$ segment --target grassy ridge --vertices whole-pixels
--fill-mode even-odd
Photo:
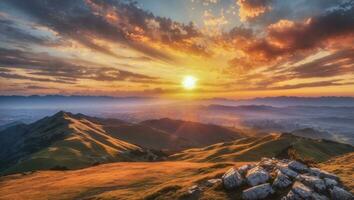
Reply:
[[[289,158],[301,160],[308,162],[322,162],[339,155],[354,151],[354,147],[349,145],[323,140],[315,140],[296,136],[289,134],[274,134],[263,137],[259,137],[240,139],[233,142],[221,143],[202,148],[189,149],[173,155],[169,157],[172,160],[181,160],[193,162],[209,162],[232,161],[255,161],[259,160],[263,157],[272,157]]]

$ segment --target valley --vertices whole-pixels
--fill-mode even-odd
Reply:
[[[241,191],[235,192],[226,191],[219,182],[204,186],[210,180],[219,180],[224,173],[231,167],[237,167],[258,162],[265,157],[272,158],[297,160],[307,164],[327,170],[339,176],[348,190],[352,192],[352,168],[354,147],[350,145],[322,139],[315,137],[305,137],[310,130],[304,132],[299,136],[289,133],[271,133],[267,135],[259,136],[237,129],[210,124],[164,118],[144,121],[135,123],[112,118],[101,118],[61,111],[51,116],[45,117],[31,124],[15,124],[0,131],[0,136],[2,165],[0,181],[0,199],[56,199],[60,200],[71,199],[124,199],[128,200],[143,199],[237,199],[241,198]],[[203,184],[203,193],[196,196],[191,193],[193,186]]]

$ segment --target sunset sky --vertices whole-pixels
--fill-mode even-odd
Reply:
[[[123,0],[0,0],[0,95],[22,95],[45,94],[177,97],[191,96],[206,98],[218,97],[233,98],[245,98],[259,96],[354,96],[354,0],[149,0],[139,0],[135,2]],[[182,82],[185,77],[195,78],[197,84],[191,89],[183,88]]]

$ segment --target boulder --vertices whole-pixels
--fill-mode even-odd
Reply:
[[[273,183],[273,186],[277,188],[282,189],[286,188],[292,184],[292,182],[289,178],[289,177],[284,174],[280,171],[278,171],[277,175]]]
[[[310,168],[309,173],[312,175],[319,176],[317,177],[324,178],[328,178],[333,179],[337,181],[339,180],[339,177],[335,175],[320,169],[316,168]]]
[[[298,177],[298,173],[292,170],[287,167],[280,165],[279,164],[278,168],[281,172],[291,178],[296,178],[297,175]]]
[[[292,191],[291,191],[284,197],[280,199],[283,200],[328,200],[330,199],[323,195],[321,195],[319,194],[314,192],[310,194],[312,195],[306,198],[306,199],[297,194],[296,194]]]
[[[299,182],[295,182],[291,190],[291,192],[294,194],[291,196],[295,197],[294,199],[310,199],[312,195],[313,191],[310,188]],[[290,198],[291,200],[292,200],[292,198]]]
[[[297,172],[303,173],[304,172],[308,172],[309,170],[309,168],[305,165],[297,161],[291,161],[288,165],[289,168]]]
[[[191,195],[199,195],[202,191],[202,189],[197,185],[193,185],[195,186],[191,186],[188,190],[188,194]]]
[[[249,169],[250,171],[250,169],[255,167],[255,165],[253,164],[247,164],[245,165],[244,165],[238,168],[238,172],[242,175],[245,176],[247,173]]]
[[[329,198],[325,197],[327,196],[321,195],[319,194],[314,192],[312,195],[312,198],[315,200],[329,200]]]
[[[223,181],[221,180],[223,179],[210,179],[206,181],[205,184],[207,187],[211,187],[216,184]]]
[[[222,180],[223,184],[226,189],[233,189],[239,187],[243,182],[244,181],[242,177],[238,171],[236,169],[232,168],[231,168],[222,176]]]
[[[354,198],[352,194],[342,188],[335,186],[334,185],[333,189],[330,190],[331,199],[334,200],[353,200]]]
[[[249,170],[246,175],[247,183],[252,186],[258,185],[264,183],[268,181],[270,177],[268,172],[266,171],[261,167],[257,166]]]
[[[268,158],[262,158],[260,162],[259,161],[259,166],[260,166],[268,171],[272,171],[275,167],[277,162],[277,160]]]
[[[324,192],[326,190],[326,186],[324,180],[320,179],[319,177],[306,175],[298,175],[296,179],[301,182],[308,186],[314,190],[320,192]]]
[[[266,183],[264,184],[252,187],[243,191],[242,194],[242,199],[249,200],[254,200],[263,199],[269,196],[275,192],[273,190],[269,183]]]
[[[338,182],[336,180],[328,178],[324,178],[324,181],[327,188],[333,188],[333,186],[337,186],[338,184]]]

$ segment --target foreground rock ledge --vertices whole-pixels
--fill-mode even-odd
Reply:
[[[284,195],[279,197],[283,200],[354,200],[354,196],[343,188],[338,177],[335,175],[319,169],[317,168],[311,168],[300,162],[286,159],[280,160],[273,158],[263,158],[260,162],[254,165],[244,165],[237,169],[233,168],[229,169],[222,177],[222,182],[225,189],[237,191],[242,190],[242,199],[251,200],[270,198],[278,194],[282,194]],[[284,194],[285,191],[290,191]]]

